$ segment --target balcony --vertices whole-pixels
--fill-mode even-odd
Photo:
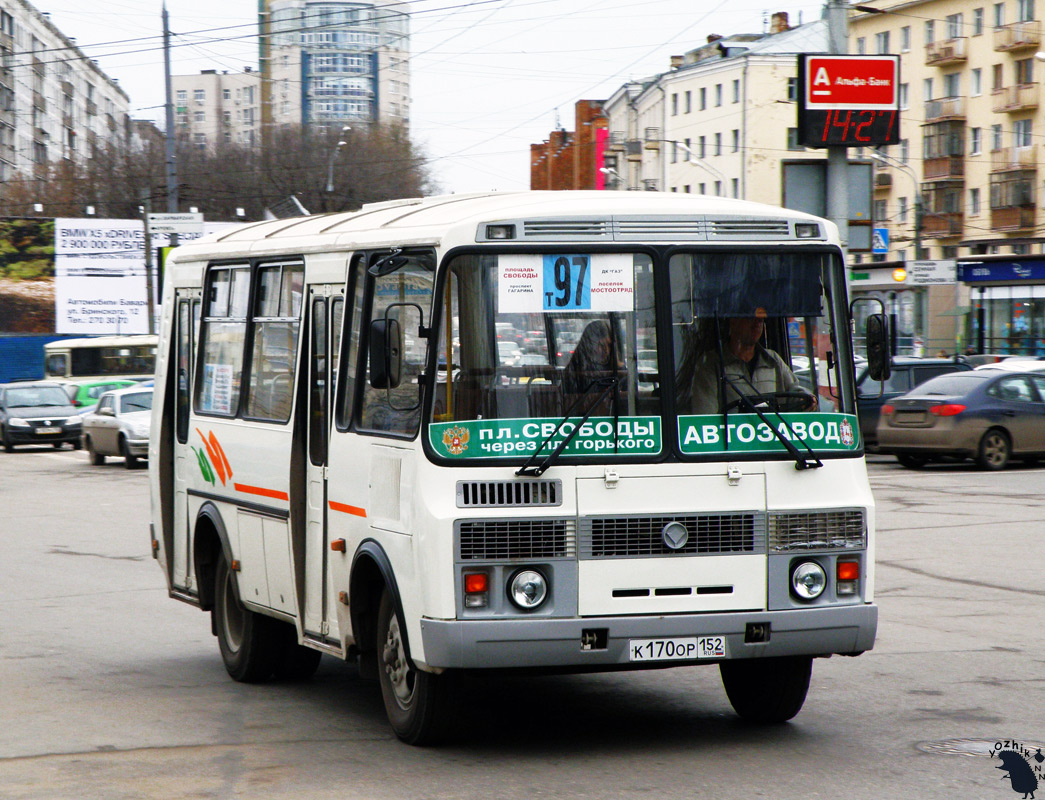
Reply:
[[[948,238],[961,235],[963,231],[963,213],[926,213],[922,219],[922,235],[928,238]]]
[[[963,63],[967,61],[966,37],[959,37],[926,44],[926,58],[925,65],[930,66],[944,66]]]
[[[1005,52],[1033,49],[1038,49],[1041,44],[1041,23],[1037,20],[1029,20],[1009,24],[994,29],[994,50]]]
[[[662,137],[660,128],[647,127],[644,131],[644,145],[645,149],[659,151],[660,149]]]
[[[964,180],[964,168],[965,160],[963,156],[943,156],[934,158],[925,158],[923,162],[923,180],[928,181],[943,181]]]
[[[46,102],[44,97],[40,92],[34,91],[32,95],[32,104],[34,108],[42,112],[46,112]]]
[[[614,131],[609,134],[608,145],[608,150],[621,152],[625,150],[626,133],[622,131]]]
[[[625,144],[626,160],[633,162],[641,162],[642,158],[642,140],[635,139],[633,140],[627,140]]]
[[[1036,206],[1019,206],[1013,207],[991,208],[991,229],[997,231],[1019,231],[1035,228]]]
[[[1035,82],[1016,85],[995,90],[992,93],[992,110],[997,113],[1009,113],[1022,112],[1039,108],[1039,84]]]
[[[1006,148],[990,151],[990,158],[991,163],[990,172],[995,173],[1003,172],[1026,171],[1035,172],[1037,168],[1038,152],[1038,146],[1031,145],[1026,147],[1014,148]]]
[[[965,98],[961,97],[949,97],[925,102],[925,123],[947,120],[962,120],[966,119]]]
[[[658,179],[643,179],[642,182],[644,191],[659,191],[659,183]]]
[[[97,106],[95,102],[91,100],[87,100],[85,104],[85,111],[88,116],[95,116],[97,113]]]
[[[893,183],[893,175],[889,172],[881,171],[874,175],[874,185],[875,189],[882,189],[891,187]]]

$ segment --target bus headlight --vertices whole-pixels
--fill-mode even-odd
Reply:
[[[809,561],[798,564],[792,571],[791,582],[792,591],[796,597],[805,600],[811,600],[817,598],[824,592],[827,583],[826,574],[822,566],[815,562]]]
[[[546,579],[540,572],[532,569],[524,569],[515,573],[510,582],[508,594],[512,602],[519,608],[523,610],[533,610],[540,606],[547,598],[548,586]]]

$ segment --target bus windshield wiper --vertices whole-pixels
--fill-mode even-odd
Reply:
[[[620,376],[596,378],[589,382],[581,396],[571,404],[552,432],[541,443],[523,466],[515,472],[515,476],[539,477],[556,461],[562,452],[576,436],[582,426],[590,417],[609,392],[620,384]],[[573,429],[540,464],[534,465],[542,451],[557,434],[565,423],[569,421],[575,409],[592,395],[599,388],[602,390],[590,405],[578,424]],[[614,431],[614,440],[616,445],[617,428],[616,417],[616,403],[614,403],[615,416]]]
[[[758,416],[760,420],[766,424],[782,444],[795,461],[796,469],[803,470],[822,467],[823,463],[817,455],[804,440],[800,440],[812,458],[812,462],[786,437],[774,426],[763,412],[755,405],[750,396],[742,393],[738,384],[726,374],[723,366],[720,376],[740,398],[740,406],[745,407]],[[796,437],[790,424],[779,411],[773,411],[784,425],[792,437]],[[750,388],[754,395],[761,394],[749,379],[741,374],[741,379]],[[728,426],[726,433],[728,445]]]

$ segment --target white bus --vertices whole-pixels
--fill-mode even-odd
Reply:
[[[453,686],[467,670],[503,668],[576,671],[718,664],[730,703],[747,720],[783,721],[797,713],[805,700],[813,658],[866,652],[875,642],[874,508],[857,424],[846,275],[835,226],[809,215],[717,197],[599,192],[533,192],[436,197],[368,205],[357,212],[258,223],[180,246],[167,264],[150,453],[152,545],[173,597],[209,611],[225,667],[240,682],[310,676],[323,653],[359,662],[361,676],[377,677],[392,728],[407,743],[433,742],[453,718]],[[870,334],[872,354],[885,352],[881,332]]]
[[[149,334],[102,336],[55,340],[44,345],[46,379],[68,379],[81,380],[123,377],[143,380],[154,376],[158,336]]]

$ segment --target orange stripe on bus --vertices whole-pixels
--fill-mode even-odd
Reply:
[[[270,498],[288,501],[289,497],[288,493],[282,491],[274,490],[238,483],[234,483],[233,487],[236,491]]]
[[[367,516],[364,508],[357,507],[333,501],[328,501],[328,504],[331,510],[337,511],[365,518]]]

